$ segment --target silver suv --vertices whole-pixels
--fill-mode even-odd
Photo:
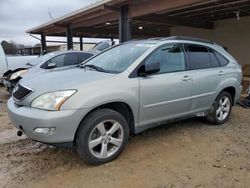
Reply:
[[[212,42],[205,40],[181,37],[166,38],[132,41],[117,45],[91,58],[79,67],[74,67],[67,70],[45,72],[32,79],[22,79],[14,89],[13,95],[8,102],[9,116],[12,122],[19,130],[19,136],[22,132],[29,137],[37,141],[53,145],[74,146],[81,158],[92,164],[101,164],[112,160],[118,156],[127,144],[130,134],[134,134],[170,121],[199,116],[205,116],[209,122],[216,125],[225,123],[229,118],[232,106],[240,98],[242,73],[241,67],[233,57],[222,47]]]

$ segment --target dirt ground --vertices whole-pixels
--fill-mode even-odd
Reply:
[[[250,186],[250,110],[245,109],[238,107],[234,107],[230,121],[224,125],[220,126],[212,126],[206,123],[201,119],[196,119],[188,120],[152,129],[138,135],[131,137],[128,145],[122,154],[113,162],[99,166],[94,166],[88,165],[81,160],[73,149],[61,149],[38,143],[26,138],[20,139],[15,135],[16,131],[11,125],[7,116],[6,107],[6,102],[9,97],[8,93],[4,91],[3,87],[0,87],[0,187],[48,187],[52,188],[57,187],[86,187],[90,188],[101,187],[140,187],[159,188],[192,187],[202,188],[203,187],[226,187],[245,188]]]

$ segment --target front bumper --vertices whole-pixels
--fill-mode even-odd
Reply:
[[[23,131],[26,136],[34,140],[45,143],[50,144],[56,144],[69,142],[73,142],[75,135],[77,129],[82,119],[87,113],[87,109],[68,110],[56,111],[47,111],[28,107],[22,106],[17,106],[11,97],[8,101],[7,105],[8,107],[8,111],[9,117],[13,125],[17,128]],[[34,133],[34,129],[39,127],[40,128],[52,127],[57,128],[53,134],[40,134]]]
[[[12,81],[8,79],[4,78],[3,83],[5,86],[8,92],[9,91],[11,94],[15,86],[18,82],[18,80],[14,80]]]

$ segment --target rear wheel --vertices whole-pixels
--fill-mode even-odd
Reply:
[[[129,135],[129,127],[126,121],[123,116],[119,113],[115,111],[108,109],[100,109],[95,111],[94,111],[87,116],[80,126],[77,134],[76,143],[77,151],[81,158],[83,158],[86,162],[97,165],[108,162],[116,158],[121,152],[124,148],[128,141]]]
[[[211,123],[217,125],[223,124],[223,123],[227,122],[230,116],[231,111],[232,107],[232,96],[227,92],[223,91],[216,99],[213,104],[207,117],[207,120]]]

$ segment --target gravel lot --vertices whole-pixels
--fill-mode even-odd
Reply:
[[[88,187],[92,188],[99,187],[151,187],[155,188],[194,187],[229,187],[242,188],[249,187],[250,183],[250,110],[245,109],[238,107],[234,107],[230,121],[224,125],[220,126],[212,126],[204,122],[203,119],[196,119],[188,120],[152,129],[135,136],[131,136],[129,143],[125,150],[118,159],[110,163],[99,166],[90,166],[81,161],[74,150],[70,149],[61,149],[38,143],[24,137],[21,139],[15,135],[16,131],[11,125],[8,118],[6,110],[6,102],[9,96],[0,85],[0,187]]]

